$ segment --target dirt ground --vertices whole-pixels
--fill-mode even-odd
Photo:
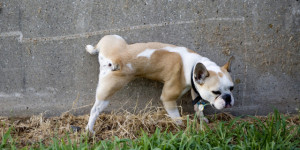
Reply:
[[[41,113],[41,115],[24,118],[14,118],[0,117],[0,135],[1,133],[0,139],[11,127],[11,134],[13,138],[18,140],[18,146],[24,146],[41,142],[47,145],[51,142],[53,137],[62,138],[66,137],[67,133],[71,140],[80,140],[80,135],[85,132],[85,127],[88,121],[88,115],[75,116],[69,113],[64,113],[58,117],[45,118]],[[139,136],[141,129],[150,134],[154,132],[156,128],[161,128],[162,132],[167,129],[171,132],[176,132],[186,128],[187,117],[190,121],[194,119],[194,114],[183,114],[182,117],[184,125],[180,126],[175,125],[171,119],[166,114],[163,108],[149,107],[137,113],[131,113],[125,110],[118,112],[112,112],[109,114],[100,114],[94,127],[96,133],[92,140],[97,141],[105,139],[110,139],[114,137],[135,139]],[[211,123],[207,126],[214,126],[219,121],[228,121],[236,117],[226,113],[221,113],[219,114],[207,116]],[[300,123],[298,114],[293,116],[289,115],[287,122],[292,125]],[[261,120],[265,120],[267,116],[258,116]],[[251,118],[244,118],[242,120],[253,121]]]

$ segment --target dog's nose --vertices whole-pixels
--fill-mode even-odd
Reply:
[[[230,94],[226,94],[222,96],[222,99],[225,100],[225,106],[231,106],[231,95]]]

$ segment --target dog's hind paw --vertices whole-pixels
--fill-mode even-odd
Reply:
[[[88,132],[89,132],[93,134],[94,136],[95,132],[93,129],[89,128],[88,124],[85,129],[87,133]]]
[[[176,125],[180,126],[184,124],[183,123],[181,119],[176,119],[174,120]]]

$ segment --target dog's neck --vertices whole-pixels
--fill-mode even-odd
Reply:
[[[193,98],[192,104],[195,105],[199,102],[203,101],[205,99],[203,99],[198,91],[195,86],[194,79],[194,74],[193,76],[195,66],[193,66],[191,73],[191,86],[194,91],[197,95],[197,96],[194,100]]]
[[[220,69],[220,65],[219,67],[216,63],[205,57],[201,56],[201,58],[198,62],[202,63],[206,68],[206,69],[211,71],[220,72],[221,70]],[[196,65],[196,64],[197,63],[193,64]]]

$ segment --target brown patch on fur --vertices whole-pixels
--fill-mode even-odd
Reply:
[[[162,100],[165,101],[176,101],[176,99],[180,96],[181,92],[185,87],[185,81],[183,69],[183,65],[181,60],[181,56],[177,53],[173,52],[169,52],[164,50],[156,50],[151,56],[150,64],[149,67],[144,67],[145,71],[146,71],[144,75],[143,76],[150,79],[158,80],[164,83],[164,85],[162,93]]]
[[[138,43],[129,45],[122,39],[115,38],[114,36],[106,36],[101,40],[97,46],[100,48],[100,53],[110,60],[114,63],[120,65],[121,69],[118,71],[113,72],[105,77],[105,83],[110,84],[105,86],[106,90],[101,88],[101,91],[97,92],[101,99],[106,98],[110,96],[121,87],[128,83],[130,81],[137,77],[144,77],[152,80],[156,80],[164,83],[164,87],[162,93],[162,101],[175,101],[180,95],[182,91],[185,87],[185,82],[183,66],[180,54],[174,52],[170,52],[163,49],[165,47],[176,47],[173,45],[154,42],[146,43]],[[155,49],[150,58],[144,57],[137,57],[138,54],[146,50],[147,49]],[[128,69],[124,69],[127,63],[131,63],[132,66],[136,72],[132,72]],[[104,97],[101,95],[105,95]]]
[[[227,70],[228,71],[230,66],[229,63],[226,63],[225,65],[220,68]]]
[[[194,51],[189,49],[188,49],[186,50],[190,53],[192,53],[199,54]]]
[[[208,71],[210,76],[217,76],[217,73],[213,71]]]
[[[230,72],[231,71],[230,67],[231,69],[231,63],[234,58],[233,56],[232,56],[225,65],[220,68],[224,68],[226,71]]]
[[[203,85],[209,86],[206,88],[210,89],[208,88],[214,87],[220,82],[218,76],[216,72],[212,71],[208,71],[209,73],[209,77],[208,77],[204,80],[205,84]]]
[[[221,70],[224,75],[229,79],[230,79],[231,82],[232,80],[232,79],[229,73],[225,68],[221,67]]]
[[[219,72],[218,71],[218,76],[222,78],[223,77],[223,73]]]

